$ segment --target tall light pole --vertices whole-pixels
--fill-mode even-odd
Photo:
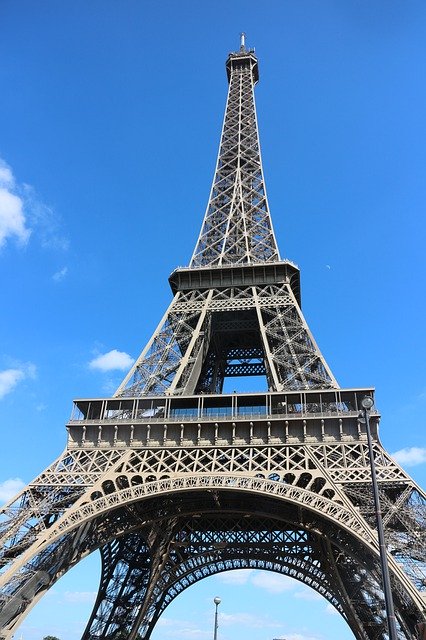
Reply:
[[[215,610],[214,629],[214,640],[217,640],[218,622],[218,606],[221,602],[221,600],[218,596],[214,598]]]
[[[389,640],[398,640],[392,593],[391,588],[386,546],[384,537],[384,533],[380,503],[373,449],[369,418],[369,413],[374,404],[374,399],[370,396],[366,396],[361,400],[363,419],[365,423],[369,455],[374,504],[376,517],[376,522],[378,537],[382,578],[388,629]]]

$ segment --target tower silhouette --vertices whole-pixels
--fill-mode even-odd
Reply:
[[[235,568],[265,569],[294,577],[322,594],[342,615],[358,640],[383,639],[387,637],[366,431],[359,414],[363,397],[375,395],[373,388],[340,388],[313,338],[301,310],[299,267],[280,258],[268,207],[258,137],[254,87],[259,78],[258,60],[242,39],[240,50],[227,56],[229,89],[218,159],[207,209],[189,267],[176,269],[169,278],[173,299],[153,335],[112,398],[75,399],[65,452],[1,510],[0,638],[10,638],[29,610],[65,572],[94,550],[101,552],[102,573],[96,602],[83,636],[84,640],[148,637],[164,609],[182,591],[204,577]],[[378,436],[379,413],[374,409],[369,413],[399,638],[414,639],[425,620],[426,591],[425,494],[383,449]],[[223,393],[226,378],[264,376],[267,391]]]

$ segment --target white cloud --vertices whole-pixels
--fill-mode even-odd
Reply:
[[[222,573],[218,576],[221,581],[227,584],[240,585],[245,584],[249,581],[250,577],[254,572],[253,569],[238,569],[234,570],[228,571]]]
[[[290,577],[270,572],[256,572],[251,581],[252,584],[266,590],[271,593],[281,593],[293,589],[295,586],[295,581]]]
[[[190,621],[160,617],[157,625],[162,628],[162,634],[166,637],[187,639],[196,640],[203,640],[212,638],[210,630],[201,630],[194,622]]]
[[[93,359],[89,364],[90,368],[105,372],[113,370],[128,370],[135,360],[128,354],[114,349]]]
[[[421,464],[426,463],[426,448],[416,447],[408,447],[397,451],[391,454],[394,459],[400,464],[407,467],[414,466]]]
[[[13,174],[10,168],[4,161],[0,159],[0,186],[7,186],[12,187],[14,184],[14,179]]]
[[[0,165],[0,170],[3,176],[3,180],[0,180],[0,247],[4,245],[8,239],[14,237],[21,244],[26,244],[29,238],[31,232],[26,226],[26,218],[24,212],[24,204],[22,199],[17,195],[11,191],[14,182],[7,181],[7,172],[11,170]]]
[[[23,371],[18,369],[9,369],[0,371],[0,399],[2,398],[12,391],[19,381],[23,379],[25,376]]]
[[[0,400],[14,389],[19,382],[26,378],[31,378],[35,377],[36,369],[32,363],[27,363],[22,365],[0,371]]]
[[[296,589],[301,584],[291,577],[276,573],[265,571],[261,571],[250,569],[236,569],[238,570],[227,571],[218,575],[218,579],[223,583],[238,585],[249,584],[272,593],[277,594]],[[305,589],[293,593],[297,598],[311,599],[322,598],[318,594],[310,589]]]
[[[0,503],[8,502],[12,498],[26,485],[20,478],[12,478],[0,483]]]
[[[68,267],[66,266],[60,270],[54,273],[52,277],[52,280],[57,283],[62,281],[66,276],[68,272]]]
[[[10,167],[4,160],[0,158],[0,247],[12,238],[24,246],[28,241],[30,236],[33,232],[43,247],[64,250],[68,249],[68,241],[61,232],[61,222],[59,216],[49,207],[42,202],[32,186],[24,183],[17,182]]]
[[[160,617],[157,623],[157,626],[162,627],[173,627],[178,621],[173,619],[162,616],[163,617]]]
[[[97,592],[92,592],[66,591],[63,596],[63,601],[70,603],[78,603],[76,604],[85,603],[93,603],[97,595]]]
[[[28,214],[28,218],[34,229],[34,234],[38,239],[42,247],[55,250],[66,251],[69,246],[69,240],[63,235],[62,228],[62,222],[59,215],[50,207],[41,201],[34,188],[30,185],[26,184],[21,185],[22,194]]]
[[[257,616],[253,614],[244,612],[238,613],[228,614],[221,612],[219,620],[221,626],[228,626],[237,625],[240,627],[245,626],[251,628],[276,628],[280,626],[280,624],[271,620],[264,616]]]
[[[211,638],[211,632],[202,630],[197,628],[188,626],[189,627],[175,628],[171,633],[172,637],[177,638],[181,638],[184,640],[188,639],[195,640],[203,640],[206,638]]]

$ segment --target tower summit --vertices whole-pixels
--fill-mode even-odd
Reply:
[[[100,550],[102,573],[95,604],[82,636],[83,640],[149,639],[160,616],[175,597],[200,579],[229,569],[265,569],[295,578],[325,597],[347,622],[357,640],[384,640],[388,637],[381,579],[380,554],[371,489],[370,445],[377,475],[399,640],[412,640],[425,622],[426,579],[425,494],[383,449],[378,436],[379,416],[373,405],[374,389],[339,387],[315,342],[301,311],[299,269],[291,262],[280,259],[270,217],[262,169],[254,94],[259,75],[257,58],[252,50],[247,50],[243,34],[239,51],[229,54],[226,65],[229,87],[218,159],[206,212],[190,264],[171,273],[172,301],[145,348],[112,398],[75,399],[64,452],[0,511],[0,640],[10,639],[30,609],[63,574],[91,552]],[[264,376],[264,389],[255,393],[223,393],[226,379]],[[372,442],[359,415],[367,395]]]
[[[254,88],[259,78],[258,62],[253,50],[246,50],[245,38],[242,34],[240,51],[229,54],[226,64],[229,86],[224,121],[213,182],[205,215],[189,268],[176,270],[169,279],[175,297],[156,331],[117,391],[118,396],[150,395],[155,394],[180,395],[223,392],[225,378],[256,376],[264,378],[263,388],[275,391],[290,389],[337,388],[337,382],[318,348],[302,314],[300,306],[300,276],[298,268],[291,261],[281,261],[272,225],[263,175],[254,94]]]
[[[249,264],[279,260],[279,255],[270,217],[262,169],[254,94],[254,88],[259,78],[257,58],[252,50],[246,51],[244,39],[242,35],[240,52],[229,54],[226,65],[229,84],[227,104],[215,174],[208,204],[201,230],[191,262],[191,267],[212,266],[220,266],[228,264]]]

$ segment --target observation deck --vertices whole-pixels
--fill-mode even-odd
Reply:
[[[333,442],[352,442],[366,439],[365,426],[358,420],[364,395],[374,395],[374,388],[358,389],[327,389],[323,390],[184,396],[123,397],[96,399],[75,399],[71,418],[67,425],[69,435],[68,448],[114,447],[182,447],[238,445],[285,444]],[[373,438],[378,439],[379,413],[372,409],[370,423]]]
[[[253,49],[247,50],[243,50],[234,53],[230,53],[227,60],[226,65],[228,80],[229,82],[231,75],[232,71],[240,69],[244,67],[251,67],[253,76],[254,83],[257,83],[259,80],[259,76],[258,61]]]
[[[202,289],[234,287],[260,286],[269,284],[288,283],[292,290],[299,305],[301,305],[300,271],[296,264],[289,260],[269,262],[259,262],[248,264],[231,264],[196,267],[180,267],[174,270],[170,276],[169,281],[173,294],[179,291]]]

